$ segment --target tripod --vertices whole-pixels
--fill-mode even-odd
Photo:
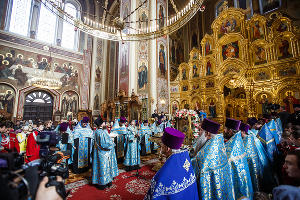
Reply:
[[[126,178],[137,177],[138,179],[142,179],[146,180],[146,178],[139,174],[139,167],[137,167],[135,175],[133,175]],[[138,140],[136,141],[137,149],[136,153],[137,157],[139,156],[138,153],[139,148],[138,147],[138,142],[139,144]]]

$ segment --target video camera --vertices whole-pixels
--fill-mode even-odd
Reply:
[[[58,143],[60,139],[59,135],[55,132],[41,132],[37,137],[37,142],[40,146],[40,159],[24,164],[24,156],[16,153],[0,153],[0,193],[5,199],[18,200],[28,199],[30,197],[34,199],[39,184],[43,177],[47,176],[49,180],[45,187],[55,186],[57,193],[65,200],[68,194],[65,189],[64,183],[56,181],[56,176],[60,176],[64,179],[68,178],[69,174],[67,160],[70,156],[70,152],[57,152],[56,144]]]

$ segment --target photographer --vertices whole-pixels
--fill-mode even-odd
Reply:
[[[29,134],[27,141],[26,154],[26,160],[25,158],[26,163],[28,163],[34,160],[39,159],[40,146],[39,146],[36,141],[38,133],[44,130],[44,128],[43,124],[39,124],[38,129],[37,131],[33,131],[33,132]]]

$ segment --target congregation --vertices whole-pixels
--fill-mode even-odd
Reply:
[[[24,157],[25,163],[29,163],[40,158],[41,150],[37,138],[45,132],[57,133],[60,137],[56,147],[56,151],[69,152],[70,156],[66,158],[66,166],[75,174],[87,172],[91,167],[92,184],[101,190],[110,187],[114,178],[119,175],[118,163],[123,163],[127,172],[139,169],[141,164],[141,157],[153,153],[157,153],[158,145],[150,141],[150,137],[162,134],[162,143],[160,151],[167,159],[164,165],[153,178],[148,192],[144,199],[272,199],[295,199],[300,198],[300,168],[299,164],[300,158],[300,122],[299,117],[300,109],[299,104],[294,104],[295,113],[286,116],[284,112],[272,112],[272,115],[259,119],[251,118],[245,123],[235,119],[227,118],[225,123],[223,135],[220,131],[221,124],[207,118],[202,119],[199,135],[195,137],[193,145],[187,148],[183,143],[186,134],[174,129],[174,120],[168,120],[164,114],[154,113],[151,125],[146,119],[143,123],[132,120],[129,124],[125,117],[121,117],[113,122],[107,122],[99,116],[92,125],[89,118],[85,117],[79,122],[62,122],[55,127],[51,121],[44,122],[19,121],[15,124],[10,121],[1,121],[0,129],[1,135],[1,153],[16,152]]]

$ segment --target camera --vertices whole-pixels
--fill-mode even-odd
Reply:
[[[16,153],[0,153],[0,192],[5,199],[14,200],[24,200],[29,198],[34,199],[39,184],[42,179],[47,176],[49,180],[45,187],[55,186],[57,193],[65,200],[68,194],[65,189],[64,183],[56,181],[56,176],[60,176],[64,179],[68,178],[69,174],[67,160],[70,156],[70,151],[62,152],[56,152],[60,150],[55,147],[58,142],[59,142],[60,138],[56,132],[49,132],[45,131],[40,133],[37,137],[37,142],[40,146],[40,158],[24,165],[24,156]]]

